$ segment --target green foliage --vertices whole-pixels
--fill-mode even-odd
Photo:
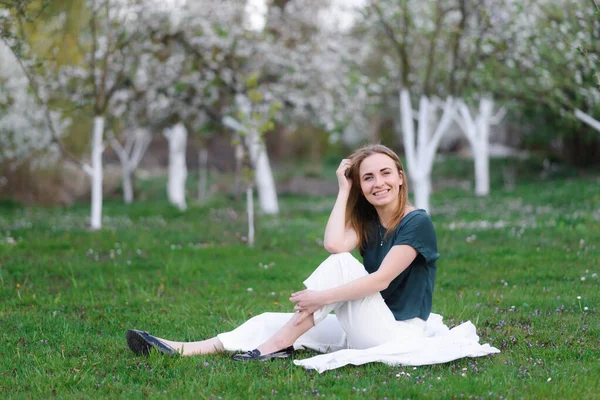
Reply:
[[[260,75],[256,71],[249,74],[245,81],[246,88],[249,90],[255,89],[258,87],[259,79]],[[252,99],[253,101],[258,102],[261,100],[256,100]]]
[[[520,179],[512,191],[501,189],[499,165],[493,165],[493,198],[473,198],[470,189],[441,188],[456,172],[468,174],[470,160],[452,160],[436,165],[432,217],[437,231],[440,254],[434,308],[451,325],[470,320],[476,324],[481,340],[501,349],[502,354],[418,368],[373,364],[330,371],[320,375],[294,366],[289,360],[251,364],[234,363],[227,354],[182,358],[136,357],[126,348],[124,333],[127,328],[142,328],[162,337],[185,341],[198,340],[232,329],[250,317],[266,311],[290,312],[289,293],[300,288],[302,280],[327,256],[320,241],[334,197],[282,197],[280,219],[260,218],[258,243],[252,250],[244,245],[245,221],[243,206],[225,199],[181,213],[157,198],[128,207],[118,202],[105,204],[105,220],[102,232],[86,231],[87,206],[64,209],[28,209],[0,203],[0,329],[3,335],[0,350],[0,388],[6,398],[134,398],[166,396],[172,398],[303,398],[307,396],[385,398],[598,398],[597,381],[600,371],[597,347],[600,339],[598,262],[600,237],[598,177],[542,180]]]
[[[517,59],[516,67],[507,72],[504,60],[497,60],[502,65],[490,72],[490,76],[508,74],[509,80],[499,81],[506,89],[512,87],[512,93],[504,93],[510,99],[516,99],[524,133],[524,144],[531,148],[541,148],[553,156],[577,166],[599,165],[597,155],[600,150],[600,137],[597,132],[574,117],[574,109],[578,108],[596,117],[600,111],[597,101],[598,91],[597,85],[598,59],[600,52],[600,26],[593,12],[594,2],[582,3],[566,0],[561,2],[546,2],[539,8],[542,15],[529,38],[520,42],[525,43],[523,59]],[[530,63],[523,61],[536,54],[536,62]]]

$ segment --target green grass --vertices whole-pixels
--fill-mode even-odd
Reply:
[[[295,366],[289,360],[253,364],[234,363],[227,354],[170,359],[154,354],[149,358],[135,357],[125,346],[124,331],[136,327],[176,340],[200,340],[231,329],[252,316],[267,311],[291,311],[288,296],[326,255],[320,240],[334,198],[282,197],[280,218],[260,217],[257,225],[258,242],[254,250],[244,246],[245,216],[242,204],[213,197],[206,206],[194,204],[184,213],[172,209],[158,195],[128,207],[115,200],[105,202],[103,231],[87,231],[88,205],[64,209],[21,208],[13,203],[0,203],[0,394],[2,398],[146,398],[296,398],[311,397],[342,398],[560,398],[583,399],[600,398],[600,322],[599,313],[600,233],[600,180],[597,174],[564,173],[538,181],[537,174],[519,175],[514,188],[505,191],[500,174],[493,174],[493,196],[476,199],[469,190],[453,188],[449,181],[468,183],[472,172],[468,161],[450,160],[436,166],[432,217],[437,231],[440,254],[433,308],[451,325],[470,320],[475,323],[482,341],[502,349],[498,355],[414,368],[372,364],[329,371],[321,375]]]

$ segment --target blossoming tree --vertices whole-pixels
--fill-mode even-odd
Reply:
[[[418,2],[381,0],[370,2],[367,6],[361,23],[367,33],[371,46],[370,56],[360,62],[375,72],[374,77],[383,78],[387,89],[382,92],[382,101],[389,104],[398,104],[400,111],[400,123],[409,176],[413,185],[417,207],[428,209],[431,186],[431,172],[436,152],[442,137],[449,131],[455,120],[459,120],[464,128],[489,129],[489,123],[476,125],[471,114],[467,115],[463,97],[487,99],[486,93],[493,93],[499,85],[489,81],[490,71],[488,64],[490,59],[506,57],[507,43],[514,31],[504,36],[502,30],[508,26],[508,21],[520,12],[518,4],[492,0],[481,1],[461,0]],[[471,136],[474,130],[469,130],[467,138],[480,136],[481,140],[468,140],[473,146],[473,154],[481,153],[476,160],[477,166],[485,164],[488,135],[484,131]],[[379,56],[382,62],[375,68],[367,63],[375,56]],[[418,108],[414,110],[410,94],[419,96]],[[393,101],[392,94],[394,90],[399,90],[399,102]],[[489,104],[484,102],[479,108],[486,111]],[[478,169],[480,176],[485,175],[485,169]]]
[[[55,138],[61,138],[65,133],[69,123],[69,119],[64,119],[59,111],[51,110],[47,107],[48,92],[31,81],[34,77],[29,74],[28,67],[29,61],[18,59],[5,40],[0,40],[0,59],[3,66],[0,71],[0,163],[5,161],[15,166],[24,160],[31,159],[32,155],[43,153],[42,159],[48,162],[55,160],[59,154],[58,149],[55,145]],[[55,151],[47,152],[52,146]]]

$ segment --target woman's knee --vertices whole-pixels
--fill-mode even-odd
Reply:
[[[248,322],[256,323],[259,324],[264,324],[270,321],[274,321],[276,313],[270,312],[266,312],[261,314],[260,314],[253,317],[248,320]]]
[[[331,254],[330,257],[325,261],[329,261],[329,264],[341,267],[346,271],[352,271],[363,276],[366,272],[362,263],[354,257],[351,253],[347,252]]]
[[[285,324],[293,315],[293,313],[284,313],[270,312],[266,312],[250,318],[246,323],[259,329],[276,330]]]
[[[367,273],[362,264],[349,252],[339,253],[330,255],[319,267],[315,272],[320,276],[324,276],[337,277],[343,281],[360,277],[366,275]]]
[[[337,260],[341,261],[350,259],[350,258],[354,259],[354,258],[350,252],[343,252],[339,253],[333,253],[327,258],[333,260]]]

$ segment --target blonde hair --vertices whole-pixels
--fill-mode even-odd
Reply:
[[[408,203],[408,186],[403,166],[397,154],[386,146],[379,144],[371,144],[358,149],[348,157],[352,165],[348,171],[348,177],[352,180],[352,184],[347,204],[345,217],[346,225],[351,227],[357,233],[359,249],[363,249],[366,244],[371,222],[379,220],[374,206],[366,200],[361,190],[359,168],[363,160],[372,155],[377,154],[383,154],[389,157],[395,162],[400,176],[403,182],[399,189],[399,201],[397,210],[395,210],[390,224],[385,235],[387,235],[394,231],[404,216],[404,211]]]

